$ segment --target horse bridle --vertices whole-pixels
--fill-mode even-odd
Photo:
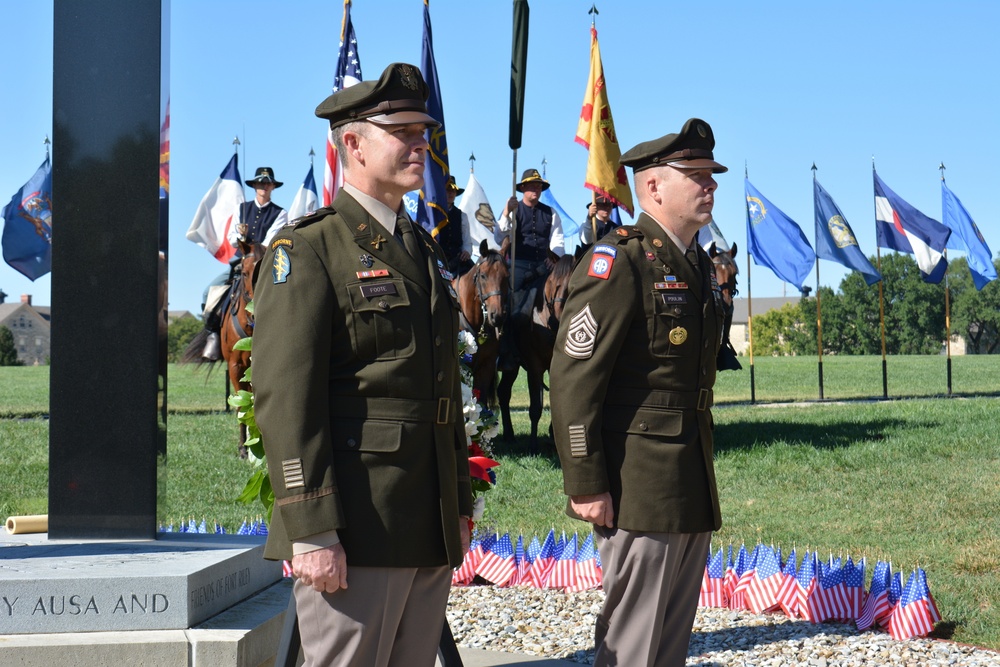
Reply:
[[[727,281],[719,284],[720,291],[728,289],[729,290],[730,298],[735,298],[738,294],[736,278],[736,274],[734,271]],[[717,258],[712,258],[713,266],[724,266],[727,264],[721,260]]]
[[[483,294],[479,279],[482,274],[482,266],[487,257],[483,256],[477,263],[472,279],[476,289],[477,298],[479,299],[482,317],[482,323],[477,336],[486,336],[487,318],[486,300],[495,296],[498,297],[503,297],[502,290],[497,290]]]
[[[230,314],[234,330],[239,338],[246,338],[252,335],[254,324],[254,318],[252,312],[247,312],[247,317],[249,332],[245,331],[238,319],[240,307],[238,299],[231,299]],[[232,291],[235,292],[239,291],[241,297],[244,305],[252,300],[252,296],[249,292],[243,271],[242,270],[235,276],[233,284]],[[258,257],[254,262],[254,265],[261,260]]]

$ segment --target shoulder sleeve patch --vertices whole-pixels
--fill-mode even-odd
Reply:
[[[291,260],[286,250],[283,246],[279,246],[274,252],[272,270],[272,275],[274,284],[280,284],[286,282],[291,270]]]
[[[570,357],[577,359],[589,359],[592,355],[599,326],[591,311],[589,304],[571,319],[564,348],[565,353]]]

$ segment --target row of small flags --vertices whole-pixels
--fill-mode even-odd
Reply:
[[[260,517],[247,521],[245,518],[239,528],[231,533],[215,520],[210,528],[205,519],[197,522],[192,518],[186,522],[180,521],[175,529],[174,523],[159,526],[158,533],[185,533],[251,535],[265,536],[268,534],[267,523]]]
[[[904,586],[901,571],[892,572],[891,564],[881,560],[876,563],[869,591],[864,588],[866,563],[865,558],[855,564],[850,556],[844,561],[831,555],[828,561],[821,560],[816,552],[806,552],[798,566],[794,548],[782,565],[781,549],[759,544],[749,553],[742,545],[734,557],[732,545],[725,554],[723,547],[709,556],[700,591],[699,606],[749,610],[754,613],[781,612],[790,618],[819,623],[826,621],[853,622],[861,632],[878,624],[899,641],[929,634],[941,617],[928,585],[925,571],[919,567],[910,574]]]
[[[829,621],[853,622],[861,632],[878,624],[898,641],[927,635],[942,618],[928,586],[925,570],[918,568],[911,573],[904,584],[901,571],[892,572],[891,564],[880,560],[876,564],[869,590],[865,590],[866,559],[854,563],[852,557],[821,560],[816,552],[806,552],[799,563],[795,550],[783,561],[780,549],[759,544],[749,552],[743,545],[735,554],[732,545],[709,554],[699,595],[699,606],[746,610],[758,614],[780,612],[791,618],[817,623]],[[521,586],[575,592],[600,588],[602,573],[601,560],[591,533],[581,542],[578,534],[557,537],[552,529],[543,540],[491,533],[475,536],[462,564],[453,574],[452,585],[463,586],[482,581],[501,587]]]
[[[581,542],[577,533],[568,538],[563,532],[557,539],[553,529],[541,542],[536,536],[526,543],[520,534],[515,540],[507,533],[501,535],[494,533],[474,536],[463,563],[453,574],[452,583],[457,586],[469,585],[478,577],[498,587],[521,586],[548,589],[558,589],[573,592],[600,588],[602,572],[600,559],[592,533]]]

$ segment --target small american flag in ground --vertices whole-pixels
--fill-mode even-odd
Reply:
[[[523,538],[520,534],[517,539],[514,554],[515,572],[507,582],[506,586],[514,586],[524,583],[524,578],[527,574],[530,567],[530,563],[527,559],[523,543]]]
[[[813,616],[811,607],[809,605],[809,600],[818,585],[816,574],[817,561],[815,552],[811,554],[807,551],[803,558],[797,577],[798,591],[797,610],[800,617],[811,622],[817,622]]]
[[[926,635],[933,630],[935,621],[940,619],[936,607],[932,605],[925,578],[920,575],[923,571],[919,570],[912,573],[903,589],[902,595],[889,621],[888,631],[894,639],[903,640]]]
[[[551,589],[572,587],[575,584],[576,574],[577,535],[575,532],[568,541],[564,541],[564,545],[562,550],[555,562],[548,583],[547,587]]]
[[[798,595],[796,573],[797,561],[795,548],[793,548],[785,565],[782,575],[782,582],[776,597],[776,601],[783,612],[790,618],[796,618],[798,609],[797,604]]]
[[[755,564],[752,558],[759,553],[759,549],[755,548],[752,556],[747,553],[744,545],[742,544],[737,556],[735,572],[738,578],[735,587],[729,597],[729,608],[735,610],[743,610],[748,609],[745,597],[746,590],[753,577]]]
[[[725,591],[725,570],[723,562],[724,558],[723,548],[720,548],[713,557],[710,552],[699,596],[699,606],[706,607],[719,607],[724,608],[728,606]]]
[[[573,585],[566,588],[567,592],[574,592],[599,588],[602,583],[602,575],[598,560],[599,560],[594,541],[593,534],[589,534],[576,555],[576,579]]]
[[[900,597],[901,599],[903,589],[901,577],[901,572],[898,571],[893,573],[890,579],[890,584],[887,599],[887,603],[889,607],[889,612],[882,618],[877,620],[883,628],[888,629],[891,618],[897,607]]]
[[[548,582],[555,559],[555,540],[554,531],[551,529],[541,546],[539,553],[533,562],[529,573],[532,586],[539,588],[545,588]]]
[[[888,602],[888,591],[890,582],[891,572],[889,564],[884,561],[879,560],[875,567],[869,592],[856,623],[858,630],[863,631],[871,627],[874,623],[888,614],[890,610]]]
[[[476,574],[495,585],[502,586],[508,581],[515,571],[513,546],[509,534],[505,534],[497,540],[484,555],[476,570]]]
[[[864,605],[865,595],[864,585],[865,575],[865,562],[863,558],[857,565],[853,564],[852,560],[849,556],[844,567],[844,575],[843,580],[847,606],[847,615],[843,620],[851,621],[859,618]]]
[[[781,572],[775,555],[769,547],[763,546],[759,554],[754,574],[747,588],[746,595],[750,610],[759,614],[777,607],[776,595],[782,582]]]

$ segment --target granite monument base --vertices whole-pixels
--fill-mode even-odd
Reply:
[[[106,667],[110,665],[142,665],[146,667],[271,667],[274,663],[292,582],[284,579],[191,629],[175,630],[0,635],[0,664],[27,667],[50,667],[54,665],[72,665],[76,667]]]
[[[0,539],[0,635],[163,630],[185,630],[194,627],[281,580],[281,564],[263,560],[263,537],[177,533],[161,533],[155,541],[58,541],[39,536],[8,535]]]

